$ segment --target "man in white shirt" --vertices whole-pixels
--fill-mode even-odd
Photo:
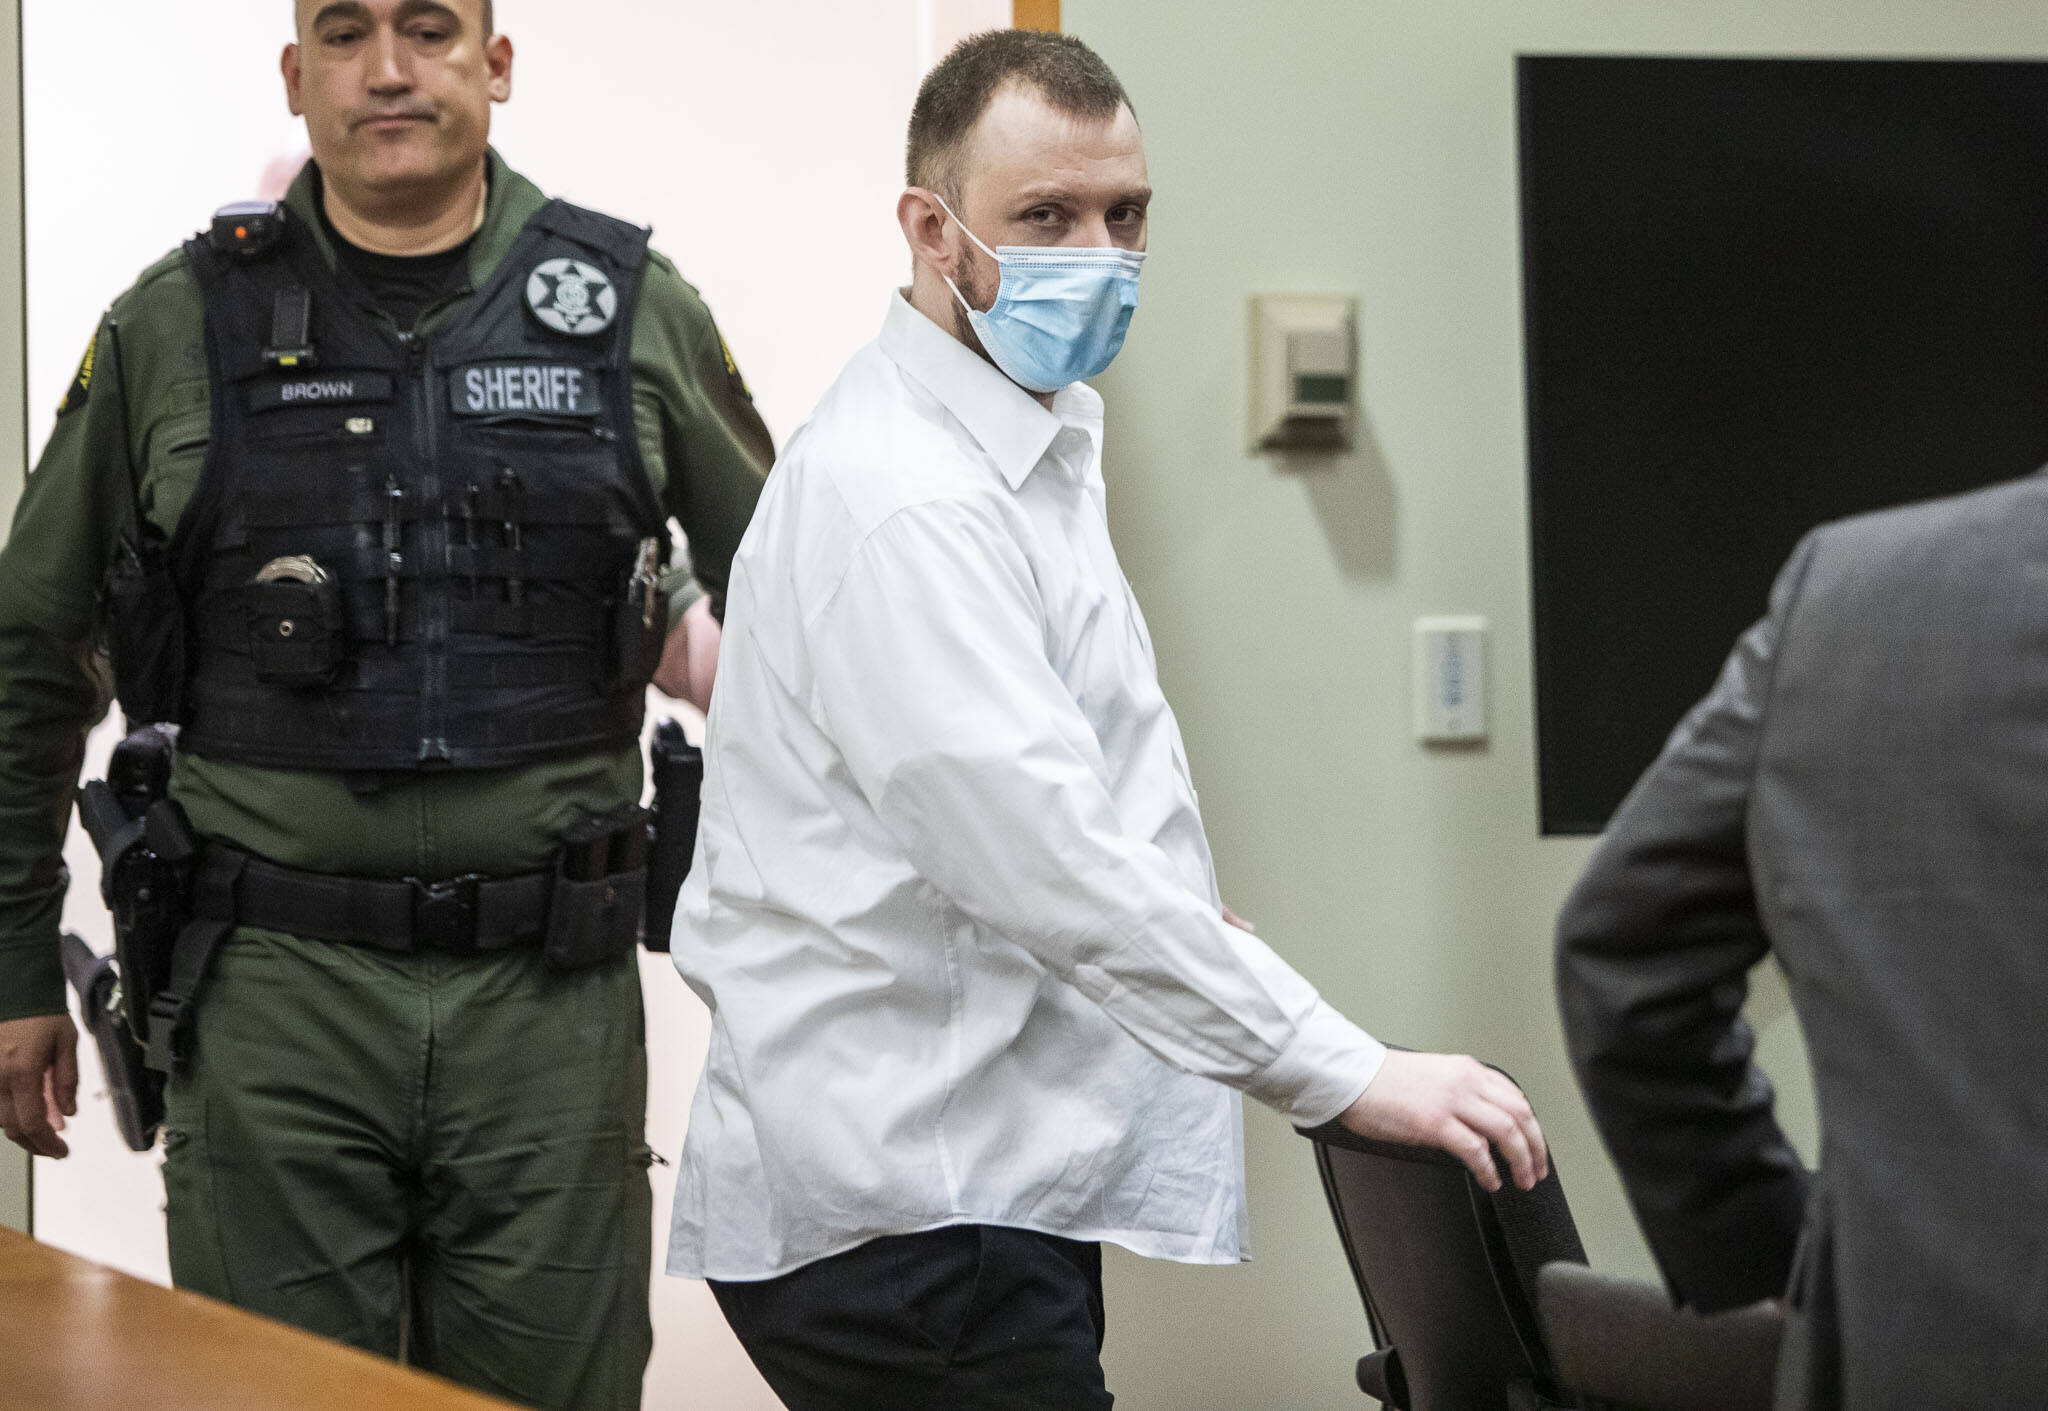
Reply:
[[[900,221],[915,260],[913,283],[783,453],[734,566],[713,712],[697,859],[678,909],[674,958],[714,1016],[711,1046],[678,1176],[669,1272],[707,1279],[752,1358],[791,1410],[1105,1407],[1099,1241],[1186,1263],[1238,1262],[1246,1241],[1240,1089],[1308,1126],[1339,1118],[1359,1134],[1453,1150],[1491,1187],[1496,1146],[1525,1188],[1548,1169],[1543,1139],[1518,1089],[1471,1059],[1388,1051],[1333,1010],[1263,943],[1226,923],[1177,726],[1158,686],[1150,639],[1107,536],[1101,470],[1102,400],[1083,383],[1115,354],[1135,300],[1150,194],[1140,134],[1122,87],[1098,57],[1072,37],[1004,30],[967,40],[927,77],[913,114]]]

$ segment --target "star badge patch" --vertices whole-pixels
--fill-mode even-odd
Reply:
[[[560,257],[544,261],[530,274],[525,291],[530,308],[543,324],[561,333],[581,337],[596,335],[609,327],[616,317],[619,296],[611,278],[598,268],[572,258]]]

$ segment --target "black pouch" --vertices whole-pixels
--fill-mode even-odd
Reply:
[[[567,971],[598,964],[631,951],[638,943],[645,896],[649,813],[635,804],[589,820],[571,831],[557,857],[543,952],[544,963],[550,970]]]
[[[101,610],[117,699],[130,726],[178,722],[182,713],[186,663],[185,625],[181,594],[169,565],[167,548],[155,534],[131,535],[123,537],[102,589]]]
[[[322,572],[314,578],[260,578],[245,585],[244,593],[250,652],[256,676],[266,683],[291,687],[312,687],[330,684],[346,659],[347,647],[339,586]]]

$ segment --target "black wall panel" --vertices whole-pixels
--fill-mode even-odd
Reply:
[[[1688,707],[1706,691],[1737,635],[1762,613],[1775,572],[1806,529],[1831,518],[2020,476],[2048,461],[2048,63],[1525,57],[1518,64],[1541,814],[1545,833],[1597,832]]]

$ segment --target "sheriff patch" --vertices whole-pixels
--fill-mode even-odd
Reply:
[[[567,257],[559,257],[543,262],[530,274],[525,291],[531,312],[547,327],[561,333],[581,337],[595,336],[610,326],[618,311],[618,292],[610,277],[593,265]]]
[[[587,366],[555,363],[516,362],[479,364],[457,367],[450,381],[452,411],[463,416],[533,416],[594,418],[604,413],[600,370]]]
[[[717,334],[720,348],[729,385],[736,394],[751,403],[753,399],[752,393],[738,367],[729,346],[721,334]]]
[[[259,412],[285,407],[336,405],[370,402],[390,402],[394,395],[394,382],[389,375],[377,372],[337,372],[322,375],[260,382],[250,387],[246,396],[249,410]]]
[[[95,367],[98,338],[97,332],[89,344],[75,376],[59,406],[57,415],[61,417],[85,404],[89,396]]]

